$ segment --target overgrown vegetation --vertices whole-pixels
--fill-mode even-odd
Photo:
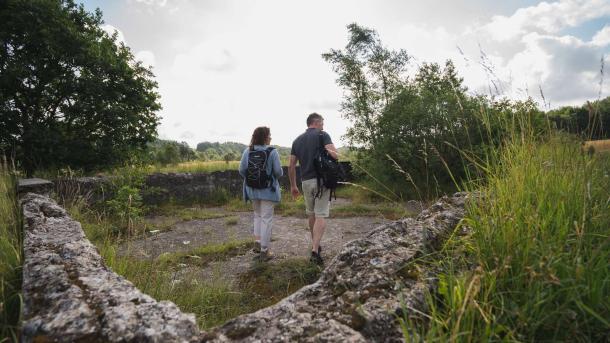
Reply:
[[[18,342],[20,320],[22,301],[21,297],[22,249],[21,220],[20,212],[17,205],[15,190],[15,179],[12,174],[7,171],[5,166],[0,166],[0,342],[11,341]]]
[[[478,342],[483,341],[605,341],[610,331],[610,271],[608,264],[610,257],[610,156],[582,152],[578,140],[554,131],[539,135],[531,123],[531,113],[516,112],[514,126],[505,126],[510,135],[501,147],[491,150],[488,159],[480,165],[484,178],[470,178],[464,188],[478,196],[470,205],[463,223],[448,242],[441,258],[444,273],[439,276],[438,294],[430,296],[431,313],[426,325],[408,319],[403,322],[407,340]],[[469,232],[463,236],[458,234],[463,228]]]

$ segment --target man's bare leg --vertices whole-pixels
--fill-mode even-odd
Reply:
[[[313,232],[314,228],[315,220],[316,219],[314,214],[310,214],[308,217],[308,223],[311,236],[313,243]]]
[[[319,248],[321,239],[324,233],[326,224],[325,222],[325,218],[317,217],[314,224],[312,232],[312,251],[317,253]]]

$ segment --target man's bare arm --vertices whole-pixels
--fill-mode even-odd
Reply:
[[[296,166],[297,160],[296,156],[290,154],[288,172],[291,189],[291,193],[293,197],[294,198],[298,197],[299,193],[299,192],[296,181]]]
[[[331,157],[335,158],[333,159],[338,159],[338,154],[337,150],[334,145],[335,144],[329,144],[325,145],[325,147],[326,151],[327,150]]]

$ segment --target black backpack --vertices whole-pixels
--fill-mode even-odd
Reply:
[[[273,151],[274,147],[268,147],[267,149],[260,151],[251,148],[248,155],[248,164],[246,172],[246,185],[256,189],[264,189],[272,186],[273,177],[267,173],[267,165],[271,151]]]
[[[329,199],[330,201],[334,193],[336,198],[336,189],[340,181],[344,181],[344,173],[342,167],[339,162],[330,155],[324,146],[323,141],[323,134],[320,132],[319,139],[319,147],[314,159],[314,166],[316,171],[318,192],[317,192],[316,197],[321,197],[324,188],[331,190]]]

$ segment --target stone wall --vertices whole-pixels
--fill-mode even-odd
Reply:
[[[172,201],[186,203],[200,203],[213,202],[215,198],[221,200],[224,196],[239,197],[242,193],[243,178],[239,174],[237,170],[228,170],[208,173],[156,173],[147,175],[141,192],[146,205],[156,205]],[[79,196],[89,203],[94,203],[112,198],[113,190],[111,179],[105,177],[81,177],[77,178],[67,178],[55,180],[55,191],[60,199],[72,199]],[[290,186],[287,167],[283,167],[284,176],[279,179],[280,185],[284,190],[289,190]],[[353,181],[352,168],[350,162],[341,162],[343,168],[346,173],[346,181]],[[297,179],[300,179],[300,168],[297,167]]]
[[[380,342],[403,341],[396,317],[426,312],[425,292],[434,287],[435,279],[431,272],[415,266],[417,258],[435,251],[463,217],[467,194],[461,193],[441,199],[415,218],[409,218],[374,228],[366,237],[347,243],[325,269],[316,283],[305,287],[273,306],[234,319],[208,332],[199,332],[193,315],[181,313],[173,303],[165,301],[158,302],[138,290],[128,281],[107,269],[95,247],[85,238],[79,223],[71,219],[64,210],[48,197],[29,193],[22,200],[25,230],[24,247],[23,291],[24,301],[22,338],[24,342],[42,341],[73,342],[190,342],[195,341],[218,342],[238,341],[245,342],[279,342],[292,341],[315,342]]]
[[[217,197],[221,197],[227,194],[234,197],[238,197],[242,195],[242,191],[243,179],[237,170],[227,170],[209,173],[157,173],[148,175],[145,181],[145,187],[143,191],[143,196],[145,204],[158,204],[170,201],[187,202],[204,202]],[[283,167],[283,171],[284,175],[279,179],[280,186],[285,190],[290,190],[290,185],[287,167]],[[346,173],[346,181],[353,181],[351,164],[348,162],[341,162],[343,168]],[[297,180],[300,179],[300,168],[297,166]]]
[[[194,315],[182,313],[175,304],[167,301],[158,302],[134,287],[132,283],[108,269],[104,264],[97,250],[86,238],[79,223],[70,218],[65,210],[48,197],[29,192],[21,201],[24,220],[23,311],[22,342],[197,342],[200,334]]]

